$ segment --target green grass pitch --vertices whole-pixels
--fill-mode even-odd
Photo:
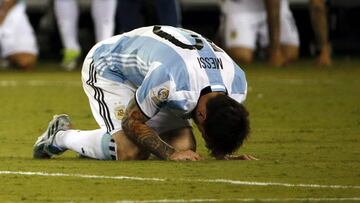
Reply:
[[[238,153],[250,154],[260,159],[259,161],[215,161],[208,156],[202,140],[198,138],[198,152],[207,159],[199,162],[171,162],[155,160],[121,162],[80,159],[74,153],[66,152],[63,156],[48,160],[32,160],[32,146],[36,139],[44,130],[53,114],[66,113],[70,115],[77,129],[96,129],[97,125],[92,117],[86,97],[81,87],[80,72],[63,72],[56,69],[56,64],[50,63],[40,64],[36,71],[28,73],[13,71],[0,71],[0,78],[0,138],[0,202],[121,202],[125,201],[154,202],[162,201],[169,202],[239,202],[243,201],[278,202],[314,202],[351,202],[360,201],[360,61],[336,60],[332,68],[315,68],[311,61],[302,61],[294,65],[283,68],[270,68],[263,64],[256,64],[244,68],[247,75],[249,87],[248,97],[245,104],[249,110],[251,121],[251,136]]]

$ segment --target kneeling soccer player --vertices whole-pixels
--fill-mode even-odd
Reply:
[[[9,0],[0,1],[0,54],[2,58],[9,62],[13,65],[22,70],[29,70],[33,69],[37,61],[38,53],[38,48],[34,31],[26,14],[26,8],[25,1]],[[8,63],[3,63],[2,66],[7,66]]]
[[[49,158],[54,155],[58,155],[69,149],[88,157],[105,160],[138,160],[147,159],[151,153],[163,160],[198,160],[202,159],[196,151],[196,144],[189,119],[193,119],[200,131],[212,156],[218,159],[252,159],[252,156],[229,156],[242,145],[249,132],[248,112],[241,103],[245,100],[247,89],[247,84],[244,73],[225,52],[210,41],[198,34],[188,30],[166,26],[152,26],[137,29],[121,35],[115,36],[98,43],[91,49],[84,61],[82,72],[82,79],[84,91],[88,97],[92,113],[100,128],[96,130],[84,131],[71,129],[70,118],[65,114],[54,116],[44,134],[40,136],[34,146],[33,158]]]

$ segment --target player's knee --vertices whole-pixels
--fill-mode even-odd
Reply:
[[[323,5],[324,4],[324,0],[310,0],[310,3],[313,5],[317,5],[315,6],[319,5]]]
[[[192,139],[188,138],[187,139],[177,140],[177,141],[172,143],[171,145],[176,149],[182,151],[189,150],[196,151],[196,145],[194,141]]]
[[[183,129],[178,129],[169,131],[160,135],[160,137],[170,145],[176,149],[182,151],[189,150],[196,151],[196,142],[191,128],[181,128]]]
[[[118,154],[118,160],[124,160],[122,161],[129,160],[143,160],[148,159],[148,158],[150,155],[150,153],[146,151],[135,150],[137,149],[131,150],[132,149],[125,151],[122,152],[120,156]]]
[[[120,160],[142,160],[147,159],[150,155],[150,153],[145,149],[140,147],[134,142],[126,136],[124,132],[121,130],[119,131],[114,133],[112,136],[115,140],[117,147],[117,159]]]
[[[253,59],[253,54],[252,50],[239,48],[235,48],[233,49],[229,49],[229,53],[234,60],[238,63],[241,64],[248,64],[252,63]]]
[[[9,57],[11,62],[16,65],[16,66],[22,70],[30,70],[34,68],[37,61],[37,57],[36,55],[32,55],[28,54],[26,55],[16,55]]]
[[[299,50],[297,49],[291,49],[293,50],[288,50],[286,53],[286,59],[288,62],[292,62],[297,60],[299,56]]]
[[[292,62],[298,60],[299,56],[299,53],[298,52],[294,52],[290,54],[287,56],[287,61]]]

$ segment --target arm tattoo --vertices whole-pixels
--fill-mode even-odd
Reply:
[[[126,136],[137,143],[144,147],[152,153],[162,159],[168,159],[175,151],[175,149],[163,141],[155,131],[144,123],[149,119],[141,112],[134,99],[132,99],[129,103],[122,121],[122,126]]]

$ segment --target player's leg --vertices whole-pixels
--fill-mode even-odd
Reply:
[[[72,70],[76,68],[81,52],[81,48],[78,39],[78,20],[79,14],[77,0],[54,0],[54,9],[57,22],[60,33],[60,36],[64,47],[63,54],[62,66],[67,70]]]
[[[228,48],[227,51],[232,58],[239,64],[248,64],[252,63],[253,59],[253,49],[249,48],[239,47],[231,47],[233,48]]]
[[[281,27],[280,32],[280,40],[282,52],[286,59],[286,62],[289,63],[294,61],[298,59],[299,51],[299,36],[295,21],[289,8],[284,10],[286,11],[282,11],[280,18]]]
[[[288,45],[285,44],[281,45],[281,50],[283,54],[283,55],[286,59],[286,62],[287,64],[293,62],[297,60],[299,56],[299,47],[294,45]]]
[[[320,51],[320,55],[318,56],[316,61],[317,65],[321,65],[330,66],[332,62],[331,61],[331,51],[329,42],[328,29],[328,24],[326,14],[327,13],[326,8],[325,0],[310,0],[309,2],[309,6],[311,21],[314,32],[317,45]]]
[[[192,130],[191,125],[188,120],[185,120],[176,116],[169,111],[162,109],[159,113],[145,123],[155,130],[159,135],[161,139],[178,150],[196,150],[196,144],[194,136]],[[117,160],[141,160],[146,159],[150,156],[150,152],[143,148],[139,146],[125,135],[123,131],[119,131],[115,133],[114,132],[113,137],[115,140],[117,148]]]
[[[81,155],[87,157],[102,160],[116,160],[115,149],[112,154],[110,150],[111,144],[110,146],[111,135],[102,129],[92,130],[87,131],[81,130],[75,130],[71,130],[61,131],[56,134],[54,141],[52,144],[64,150],[70,150],[76,152]]]
[[[103,131],[98,131],[96,136],[101,136],[105,134],[101,132],[107,132],[105,136],[111,135],[116,145],[112,148],[116,147],[115,151],[117,155],[117,160],[135,160],[148,158],[149,154],[147,151],[141,149],[123,134],[121,124],[127,104],[134,95],[135,89],[129,85],[124,84],[108,80],[100,76],[96,73],[94,64],[92,62],[92,56],[93,50],[91,50],[85,59],[82,71],[82,78],[84,91],[88,97],[93,116]],[[97,147],[104,145],[103,141],[100,143],[98,138],[97,143]]]
[[[156,0],[155,3],[160,24],[163,25],[168,25],[176,27],[180,27],[181,25],[181,15],[179,6],[177,0]]]
[[[36,54],[26,53],[18,53],[10,55],[7,58],[14,64],[19,67],[23,70],[29,70],[33,69],[37,61],[37,56]]]
[[[172,130],[165,132],[160,135],[163,140],[167,143],[172,146],[176,149],[182,151],[189,150],[196,151],[196,141],[191,127],[184,127],[186,128],[181,128]]]
[[[144,26],[144,21],[141,12],[141,5],[143,4],[143,0],[119,0],[121,1],[118,1],[117,11],[118,9],[117,15],[118,27],[120,27],[120,33],[125,32],[127,32],[140,27]]]
[[[1,45],[2,53],[3,57],[7,58],[10,62],[14,64],[23,70],[28,70],[32,69],[35,65],[37,61],[38,48],[33,28],[32,27],[25,12],[25,5],[22,3],[17,3],[9,12],[6,18],[1,26],[2,34]]]
[[[230,13],[225,15],[225,35],[224,33],[225,40],[225,44],[227,51],[232,58],[238,63],[243,64],[243,63],[247,64],[253,62],[253,51],[255,47],[256,35],[256,31],[252,23],[256,23],[253,15],[249,13]]]
[[[102,129],[87,131],[75,130],[71,129],[72,125],[70,119],[67,115],[63,114],[61,115],[55,115],[53,119],[50,122],[47,129],[37,140],[34,145],[33,153],[33,157],[39,159],[50,158],[55,155],[59,155],[67,150],[71,150],[80,154],[84,156],[96,159],[107,160],[116,160],[116,147],[115,142],[112,138],[111,135]]]
[[[179,117],[174,114],[170,111],[166,109],[161,109],[154,117],[147,121],[147,125],[151,126],[155,131],[159,133],[161,139],[178,150],[191,150],[196,151],[196,144],[194,136],[192,131],[192,127],[190,121]]]
[[[297,29],[294,20],[290,11],[285,11],[287,12],[282,11],[280,18],[280,44],[281,44],[279,52],[274,53],[269,53],[269,60],[271,64],[280,64],[285,65],[297,59],[299,54],[299,37]],[[259,36],[259,40],[261,47],[266,48],[269,44],[269,34],[268,29],[265,23],[260,29]],[[267,49],[271,52],[272,50]]]
[[[150,154],[150,152],[145,149],[140,147],[134,142],[126,136],[124,132],[121,130],[112,134],[113,139],[115,140],[116,146],[117,156],[117,160],[144,160],[149,158]]]
[[[91,8],[92,12],[92,16],[95,27],[95,33],[96,41],[98,42],[114,35],[115,22],[116,6],[116,0],[93,0],[92,3]]]

